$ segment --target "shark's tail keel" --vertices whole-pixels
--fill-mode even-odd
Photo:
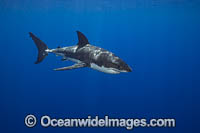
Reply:
[[[48,48],[46,44],[33,34],[34,33],[29,32],[29,34],[32,39],[36,45],[38,49],[38,54],[37,61],[34,63],[37,64],[43,61],[43,60],[48,54],[47,49],[48,51]]]

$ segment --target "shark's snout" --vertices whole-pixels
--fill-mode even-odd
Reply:
[[[126,72],[132,72],[132,70],[130,66],[128,66],[125,68]]]
[[[132,72],[132,70],[130,66],[126,65],[125,65],[122,70],[125,72]]]
[[[123,61],[119,58],[116,60],[116,63],[118,67],[119,71],[124,72],[132,72],[132,70],[130,66],[128,65]]]

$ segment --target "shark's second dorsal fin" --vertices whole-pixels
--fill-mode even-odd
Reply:
[[[78,38],[78,42],[77,46],[78,44],[78,49],[85,46],[85,45],[89,44],[88,40],[85,36],[84,34],[79,31],[77,31]]]

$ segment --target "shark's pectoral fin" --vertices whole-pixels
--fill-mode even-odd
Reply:
[[[59,71],[68,70],[75,69],[79,68],[86,67],[86,64],[84,63],[78,63],[76,64],[75,64],[71,66],[65,67],[55,69],[53,70]]]

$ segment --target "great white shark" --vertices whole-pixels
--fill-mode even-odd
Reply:
[[[34,63],[37,64],[43,61],[43,60],[49,53],[53,53],[59,56],[63,56],[62,61],[69,60],[76,63],[74,65],[55,69],[53,70],[59,71],[64,70],[68,70],[86,67],[89,67],[102,72],[112,74],[118,74],[121,72],[130,72],[132,71],[131,67],[127,65],[124,61],[117,56],[111,52],[99,47],[91,45],[85,35],[79,31],[77,31],[78,38],[78,42],[77,45],[65,47],[58,47],[54,49],[49,49],[46,44],[33,34],[34,33],[29,32],[29,34],[32,39],[36,45],[38,49],[38,54],[37,61]]]

